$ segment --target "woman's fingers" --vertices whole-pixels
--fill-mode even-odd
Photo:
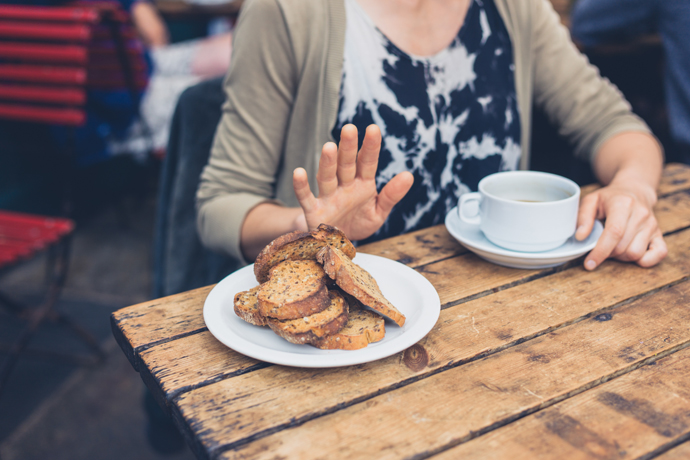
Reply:
[[[596,193],[591,193],[583,198],[580,204],[577,221],[577,229],[575,233],[575,237],[578,241],[582,241],[589,236],[594,226],[598,211],[599,195]]]
[[[644,268],[651,267],[657,264],[666,257],[668,250],[661,232],[658,228],[649,244],[648,249],[641,258],[637,260],[637,264]]]
[[[409,172],[402,172],[393,177],[382,189],[378,196],[377,203],[377,213],[385,217],[389,214],[395,204],[396,204],[407,194],[414,182],[414,176]]]
[[[341,137],[337,155],[337,177],[340,185],[345,186],[349,184],[354,180],[357,173],[358,130],[353,124],[348,124],[343,127],[341,131]]]
[[[638,262],[646,253],[650,245],[651,241],[658,231],[659,231],[655,221],[649,221],[642,227],[638,233],[634,236],[629,244],[623,248],[616,247],[612,256],[619,260],[627,262]]]
[[[311,212],[316,206],[316,199],[310,188],[306,171],[302,168],[296,168],[293,173],[293,187],[297,198],[301,206],[305,213]]]
[[[584,265],[587,270],[593,270],[609,257],[613,251],[623,238],[628,230],[628,223],[632,210],[626,200],[611,199],[607,204],[606,215],[606,220],[604,230],[595,247],[587,256]]]
[[[626,261],[636,261],[644,254],[654,233],[657,228],[657,224],[655,219],[646,207],[638,206],[633,209],[629,220],[627,226],[626,232],[612,252],[611,257]]]
[[[377,125],[371,125],[367,127],[362,147],[357,158],[357,177],[366,181],[375,180],[378,164],[379,155],[381,146],[381,134]]]
[[[328,196],[336,192],[338,185],[338,179],[337,175],[338,167],[338,149],[334,142],[328,142],[323,146],[316,178],[319,190],[318,191],[320,197]]]

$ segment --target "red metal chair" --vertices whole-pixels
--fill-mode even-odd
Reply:
[[[72,126],[82,126],[86,120],[85,106],[89,89],[111,89],[126,88],[135,94],[145,88],[147,80],[147,68],[141,43],[136,38],[136,34],[129,22],[129,16],[114,2],[81,2],[68,7],[36,7],[9,5],[0,5],[0,119]]]
[[[84,126],[88,114],[85,109],[90,90],[127,89],[135,102],[147,82],[147,68],[142,48],[130,23],[128,14],[120,9],[118,3],[85,1],[62,7],[35,7],[15,5],[0,5],[0,119],[72,127]],[[75,224],[70,219],[21,214],[0,210],[0,272],[32,257],[40,251],[49,250],[49,288],[44,302],[37,308],[26,308],[0,293],[0,304],[16,315],[27,320],[27,326],[9,349],[9,354],[0,368],[0,393],[20,354],[26,347],[37,328],[46,319],[58,320],[77,333],[91,348],[99,359],[103,356],[97,341],[84,330],[53,308],[64,284],[68,268],[70,240]]]

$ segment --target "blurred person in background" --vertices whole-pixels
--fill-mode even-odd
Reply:
[[[180,94],[187,88],[205,79],[223,75],[227,70],[230,59],[232,39],[229,23],[226,31],[213,36],[172,43],[167,24],[150,0],[115,0],[128,13],[145,49],[146,57],[150,65],[147,87],[134,103],[127,90],[107,91],[91,91],[89,102],[89,114],[86,125],[78,130],[76,139],[77,163],[82,166],[93,164],[118,154],[129,154],[143,161],[151,153],[164,153],[168,140],[171,121],[175,106]],[[79,2],[63,0],[0,0],[0,3],[39,6],[63,6]],[[59,142],[66,142],[64,130],[56,129],[55,133]],[[81,0],[85,4],[91,0]]]
[[[164,154],[167,145],[172,117],[179,96],[187,88],[203,80],[224,75],[229,65],[232,45],[232,34],[228,23],[227,30],[212,36],[172,43],[167,25],[154,5],[149,0],[119,0],[124,8],[130,11],[132,21],[148,52],[152,65],[152,72],[139,108],[140,119],[132,125],[125,138],[111,143],[111,149],[116,153],[128,153],[142,156],[152,152]]]
[[[576,0],[571,13],[571,30],[573,38],[586,47],[632,41],[643,35],[658,33],[661,37],[665,53],[665,94],[671,134],[674,144],[674,152],[667,152],[670,158],[690,165],[690,1],[686,0]]]

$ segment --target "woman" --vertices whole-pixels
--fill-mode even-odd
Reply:
[[[316,227],[321,221],[340,227],[352,240],[390,236],[440,222],[461,193],[474,189],[481,178],[495,171],[529,167],[530,104],[537,103],[560,125],[560,132],[574,142],[576,154],[590,159],[597,176],[605,186],[582,202],[576,237],[583,240],[591,231],[595,218],[606,218],[605,230],[594,250],[586,257],[585,268],[592,270],[609,256],[651,267],[666,256],[666,247],[652,212],[663,161],[660,146],[622,98],[576,50],[547,0],[248,0],[236,29],[233,59],[226,81],[227,101],[198,194],[198,229],[205,245],[245,260],[252,260],[264,245],[283,232]],[[358,136],[367,130],[358,153]],[[341,126],[339,146],[333,143]]]

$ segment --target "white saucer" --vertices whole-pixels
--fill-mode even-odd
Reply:
[[[594,227],[590,235],[584,241],[577,241],[573,236],[561,246],[553,250],[541,252],[522,252],[509,250],[497,246],[488,240],[477,226],[464,223],[459,218],[456,206],[446,215],[445,224],[450,234],[464,246],[482,258],[493,263],[513,268],[530,269],[536,269],[553,267],[582,256],[594,248],[603,230],[603,226],[600,221],[595,221]]]

